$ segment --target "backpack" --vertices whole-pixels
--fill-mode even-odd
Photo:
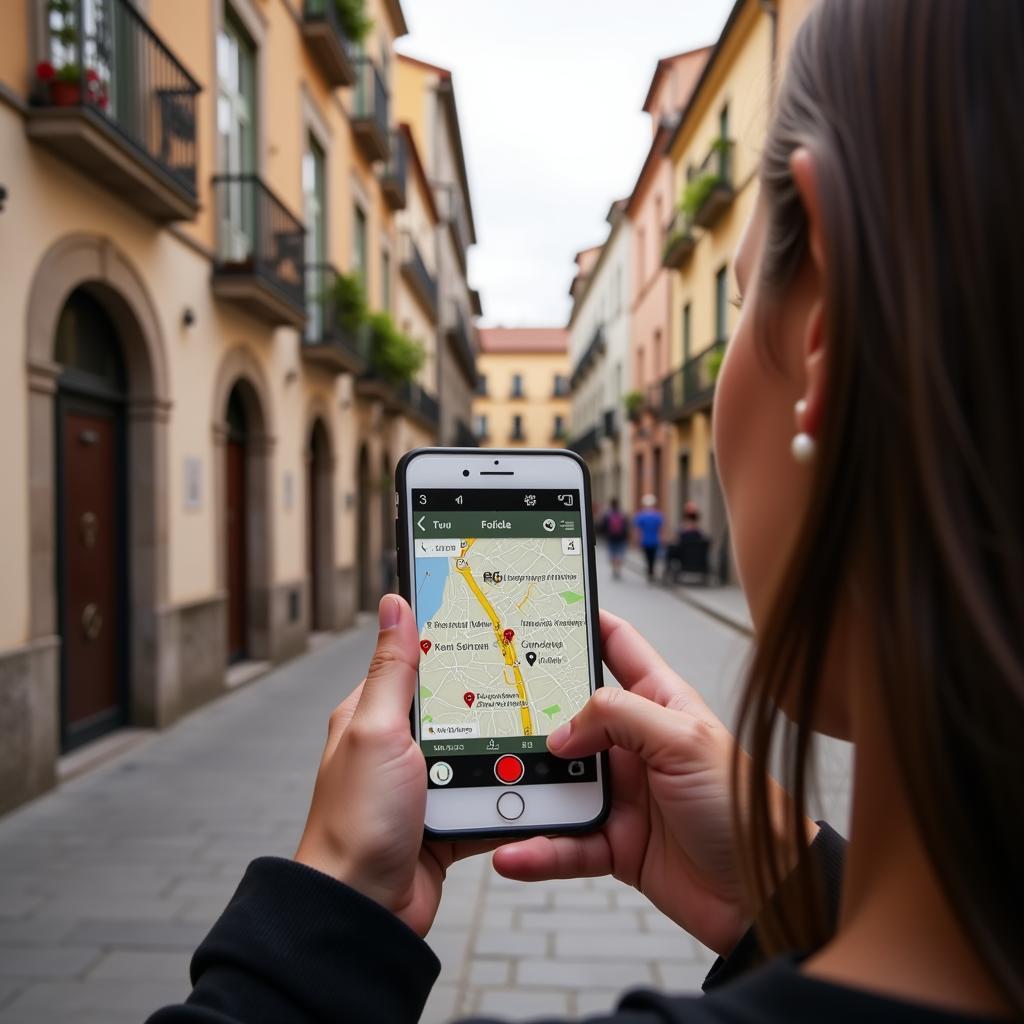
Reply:
[[[614,510],[607,513],[606,525],[607,536],[611,539],[619,539],[625,536],[626,532],[626,521],[624,515],[619,510]]]

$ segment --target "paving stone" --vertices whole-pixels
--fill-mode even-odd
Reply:
[[[162,980],[189,984],[189,963],[192,953],[184,951],[166,952],[126,950],[119,950],[104,955],[88,973],[88,979],[146,979]]]
[[[143,949],[178,949],[193,950],[205,936],[209,929],[202,924],[174,921],[135,920],[131,921],[107,920],[84,920],[73,926],[65,941],[74,944]]]
[[[529,1017],[544,1015],[565,1015],[569,1010],[569,995],[564,991],[555,990],[545,991],[525,991],[514,988],[505,989],[488,989],[481,992],[476,1011],[485,1015],[492,1014],[508,1019],[522,1020]]]
[[[578,930],[605,932],[619,932],[625,930],[636,930],[639,924],[637,913],[629,911],[584,912],[572,911],[548,911],[530,912],[524,911],[519,916],[519,928],[525,931],[545,931]]]
[[[458,1013],[459,991],[458,987],[453,984],[438,983],[434,987],[429,996],[420,1020],[420,1024],[449,1024]]]
[[[558,909],[609,909],[612,905],[612,898],[610,893],[587,890],[583,891],[574,890],[565,892],[556,892],[553,896],[553,906]]]
[[[467,978],[468,985],[478,987],[505,985],[510,981],[513,963],[511,960],[490,959],[475,959],[470,962]]]
[[[514,983],[532,986],[571,988],[612,987],[624,989],[651,984],[655,981],[650,965],[638,963],[597,962],[592,960],[571,960],[563,955],[556,958],[544,959],[525,959],[518,962],[514,974]]]
[[[580,1016],[589,1015],[608,1014],[616,1007],[624,992],[612,989],[599,989],[595,990],[579,991],[575,995],[576,1011]]]
[[[680,960],[693,961],[696,957],[697,951],[692,937],[680,929],[675,933],[650,933],[598,930],[590,932],[578,930],[555,932],[554,945],[555,956],[581,956],[601,960],[624,961],[651,961],[658,958],[669,959],[677,955]]]
[[[57,944],[69,933],[73,926],[73,922],[67,920],[3,919],[0,922],[0,946],[18,946],[22,947]]]
[[[524,932],[497,930],[499,931],[483,932],[477,935],[472,950],[478,956],[532,956],[544,955],[548,950],[548,941],[547,936]]]
[[[654,964],[660,987],[671,992],[688,992],[699,993],[711,965],[706,962],[690,962],[659,960]]]
[[[22,948],[6,947],[0,952],[0,976],[28,979],[37,978],[65,978],[79,976],[101,956],[100,951],[94,948],[71,946],[37,947]]]
[[[426,938],[427,943],[441,962],[446,973],[455,973],[465,960],[469,935],[465,929],[454,929],[435,927],[431,929]]]
[[[160,981],[120,980],[107,980],[52,982],[41,982],[31,985],[9,1002],[0,1018],[5,1024],[17,1020],[40,1024],[45,1021],[78,1021],[81,1013],[111,1010],[123,1014],[134,1013],[137,1021],[161,1006],[182,1001],[188,994],[190,986]]]

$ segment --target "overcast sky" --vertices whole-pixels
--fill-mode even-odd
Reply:
[[[562,325],[567,321],[574,252],[604,240],[607,228],[604,218],[613,199],[629,193],[650,143],[651,126],[641,108],[658,58],[716,41],[733,0],[402,0],[411,33],[397,44],[399,50],[453,70],[478,238],[470,263],[471,282],[481,290],[486,324],[510,326]]]

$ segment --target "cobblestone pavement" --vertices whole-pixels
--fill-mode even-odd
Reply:
[[[137,1024],[155,1007],[186,995],[188,958],[233,891],[248,860],[260,854],[290,855],[295,849],[331,707],[356,684],[373,648],[374,626],[367,623],[181,722],[132,751],[0,820],[0,1024]],[[607,878],[521,885],[497,877],[485,857],[458,864],[449,877],[440,913],[428,939],[444,966],[423,1018],[429,1024],[477,1011],[519,1020],[550,1011],[576,1016],[609,1008],[625,987],[654,984],[678,991],[698,988],[712,955],[658,914],[638,893]],[[747,637],[632,575],[615,582],[602,572],[602,604],[636,623],[723,716],[731,714]],[[844,749],[829,747],[821,775],[824,812],[832,821],[845,826],[849,766]]]

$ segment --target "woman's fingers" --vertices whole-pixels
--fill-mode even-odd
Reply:
[[[494,853],[493,864],[498,873],[508,878],[524,881],[602,876],[611,873],[613,865],[611,848],[603,831],[580,837],[536,837],[501,847]]]
[[[712,722],[686,712],[666,707],[628,690],[607,687],[599,690],[570,722],[556,730],[548,738],[548,748],[557,756],[563,758],[587,756],[614,746],[632,752],[649,764],[657,766],[660,755],[671,754],[673,761],[677,761],[681,752],[684,756],[696,729],[713,728]]]
[[[625,688],[659,704],[679,706],[682,701],[704,704],[698,692],[678,676],[654,649],[630,623],[602,609],[600,616],[603,658],[617,681]]]

